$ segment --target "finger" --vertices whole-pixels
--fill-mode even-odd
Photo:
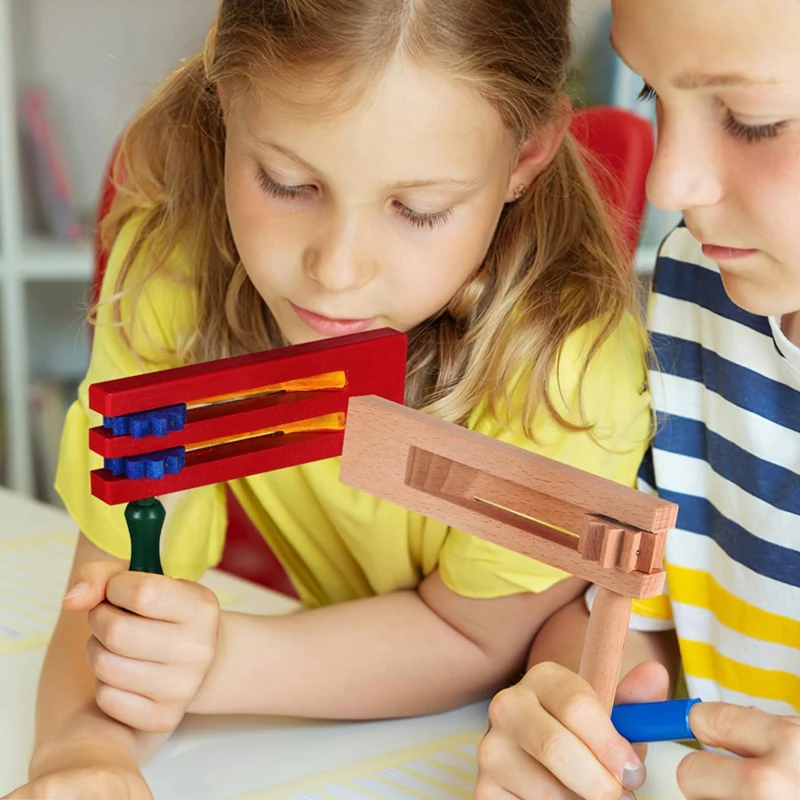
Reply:
[[[90,631],[107,649],[116,654],[127,658],[163,664],[168,663],[189,663],[200,656],[200,646],[182,634],[182,626],[141,617],[119,608],[107,602],[103,602],[89,612],[88,621]]]
[[[628,672],[617,687],[615,702],[621,704],[655,702],[667,699],[669,694],[670,682],[669,674],[664,665],[658,662],[645,662],[635,667]],[[632,747],[643,764],[647,754],[647,744],[639,743]]]
[[[493,736],[491,732],[481,742],[478,748],[479,784],[484,783],[484,794],[487,799],[510,797],[520,800],[539,800],[545,796],[550,800],[580,800],[580,797],[563,784],[540,763],[533,760],[528,754],[504,737]],[[476,792],[476,800],[480,800],[480,795]],[[617,790],[622,791],[617,783]]]
[[[94,675],[100,682],[117,689],[146,697],[157,703],[165,704],[185,702],[193,697],[199,687],[202,675],[178,665],[160,664],[132,659],[117,655],[106,648],[92,635],[86,645],[87,659]]]
[[[159,704],[146,697],[121,690],[96,680],[95,687],[95,697],[98,707],[110,717],[136,730],[149,733],[172,733],[184,715],[185,709],[182,704]]]
[[[797,770],[782,769],[780,765],[767,759],[750,759],[709,752],[696,752],[683,759],[677,770],[678,786],[687,800],[773,800],[798,796]]]
[[[110,602],[117,606],[142,616],[167,622],[180,623],[189,621],[206,620],[210,622],[219,615],[219,603],[215,594],[208,588],[198,583],[174,579],[161,575],[126,571],[114,576],[109,582],[106,596]]]
[[[597,698],[577,675],[554,665],[541,664],[533,668],[522,683],[513,689],[502,692],[495,696],[490,707],[490,716],[497,720],[499,729],[505,734],[501,742],[509,739],[552,774],[565,787],[586,799],[617,797],[621,790],[619,782],[609,773],[577,735],[551,714],[539,696],[548,691],[548,706],[554,694],[584,691],[587,701],[599,705]],[[610,721],[600,705],[601,711],[600,720],[610,727]],[[547,682],[547,687],[542,686],[539,692],[535,692],[535,684]],[[587,718],[580,713],[577,725]],[[574,721],[576,715],[569,713],[568,717]],[[559,681],[567,685],[558,688]]]
[[[108,583],[116,575],[126,571],[126,567],[122,562],[108,560],[110,561],[98,561],[87,563],[80,568],[75,579],[69,588],[62,601],[63,606],[66,610],[77,611],[85,611],[94,607],[105,599]]]
[[[545,668],[534,676],[531,685],[545,710],[580,741],[584,752],[578,765],[564,753],[556,731],[551,730],[548,734],[556,738],[556,747],[550,757],[566,758],[566,762],[559,764],[558,771],[544,761],[550,770],[580,795],[584,786],[594,793],[586,796],[612,796],[612,780],[631,790],[639,789],[646,779],[645,769],[632,745],[615,730],[607,712],[589,685],[578,676],[568,670],[558,667],[553,675],[554,665],[537,665]],[[565,781],[562,773],[570,775],[571,784]],[[529,742],[534,731],[530,731],[524,741]],[[542,737],[537,734],[533,739],[541,741]]]
[[[764,756],[785,747],[787,741],[799,742],[797,725],[789,718],[772,715],[755,708],[723,703],[705,702],[695,704],[690,711],[689,720],[692,731],[700,742],[708,746],[728,750],[741,756],[752,757]]]

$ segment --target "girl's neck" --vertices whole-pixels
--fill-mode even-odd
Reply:
[[[788,339],[796,346],[800,347],[800,310],[783,316],[781,322],[781,329]]]

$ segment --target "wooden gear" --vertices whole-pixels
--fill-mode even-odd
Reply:
[[[667,530],[675,526],[678,506],[617,483],[375,396],[350,399],[340,473],[342,482],[555,567],[598,585],[579,670],[610,712],[617,686],[633,599],[660,595],[666,577],[662,565]]]

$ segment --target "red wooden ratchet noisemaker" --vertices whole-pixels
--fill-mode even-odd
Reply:
[[[89,388],[89,408],[103,415],[103,425],[89,430],[89,449],[104,457],[104,467],[91,472],[91,493],[110,505],[128,503],[125,515],[131,537],[131,570],[162,573],[159,550],[165,511],[157,496],[338,456],[342,451],[348,400],[357,395],[378,395],[402,404],[404,397],[407,340],[405,334],[388,328],[93,384]]]
[[[610,711],[615,693],[632,606],[632,599],[656,596],[662,592],[666,575],[662,565],[667,531],[676,524],[678,506],[661,499],[448,422],[442,421],[379,397],[362,397],[351,399],[339,478],[346,484],[590,581],[599,587],[592,610],[579,671]]]

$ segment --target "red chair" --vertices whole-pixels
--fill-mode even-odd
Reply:
[[[645,206],[645,180],[654,151],[654,138],[650,123],[631,112],[612,107],[593,107],[575,114],[570,129],[574,137],[596,160],[589,160],[588,167],[601,192],[618,218],[623,243],[632,255],[638,242]],[[291,596],[297,595],[279,562],[247,516],[231,491],[227,489],[228,525],[223,556],[218,568]],[[92,300],[96,303],[109,256],[102,246],[98,226],[95,241],[95,268],[92,289]],[[110,174],[116,154],[116,149],[110,160],[103,182],[97,217],[98,224],[110,210],[115,193]]]
[[[646,206],[646,179],[654,154],[654,134],[651,122],[627,110],[609,106],[595,106],[575,113],[570,128],[571,135],[589,154],[587,166],[601,194],[608,202],[610,212],[614,214],[622,244],[633,259],[640,235]]]

